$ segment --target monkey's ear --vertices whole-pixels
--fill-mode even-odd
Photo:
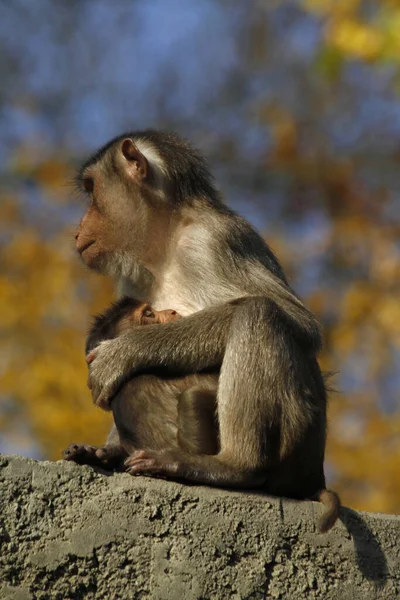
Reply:
[[[122,143],[121,149],[122,153],[125,158],[129,163],[129,169],[134,178],[141,181],[146,179],[148,172],[148,163],[146,158],[139,150],[131,139],[127,137]]]

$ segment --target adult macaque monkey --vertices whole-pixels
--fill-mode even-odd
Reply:
[[[187,452],[198,454],[216,454],[218,450],[218,426],[216,420],[216,392],[218,384],[218,372],[188,375],[183,377],[172,377],[158,369],[158,373],[152,372],[134,377],[125,383],[114,397],[111,406],[114,419],[114,425],[104,446],[97,447],[86,444],[70,444],[63,452],[64,459],[109,469],[123,469],[125,459],[137,448],[152,449],[179,448]],[[182,317],[174,310],[156,311],[147,303],[125,296],[95,318],[86,343],[86,354],[90,353],[102,341],[112,339],[139,326],[167,323]]]
[[[335,493],[326,491],[323,466],[326,432],[326,390],[316,358],[321,346],[320,325],[290,287],[277,259],[258,233],[244,220],[224,205],[201,156],[178,136],[148,130],[121,135],[109,143],[83,165],[79,177],[80,183],[91,201],[76,234],[77,250],[88,267],[119,280],[121,290],[151,304],[158,310],[174,307],[184,318],[167,324],[135,328],[112,340],[102,342],[91,354],[90,384],[95,402],[99,407],[107,408],[126,375],[162,367],[180,376],[220,367],[217,402],[221,451],[216,455],[192,455],[181,450],[137,450],[128,458],[127,465],[131,474],[150,473],[215,485],[238,487],[259,487],[272,494],[298,498],[320,498],[329,508],[319,527],[324,531],[333,524],[338,514],[339,500]]]

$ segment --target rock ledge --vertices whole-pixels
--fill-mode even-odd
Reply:
[[[58,599],[115,599],[200,600],[280,598],[284,600],[321,599],[359,600],[400,598],[400,516],[360,513],[344,507],[341,520],[327,535],[316,533],[316,522],[323,508],[318,503],[284,500],[249,492],[235,492],[205,487],[186,486],[171,482],[122,474],[107,474],[66,462],[38,462],[20,457],[0,456],[0,596],[1,600]]]

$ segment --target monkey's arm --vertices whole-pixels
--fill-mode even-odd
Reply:
[[[171,373],[182,375],[194,373],[210,368],[219,368],[222,363],[233,317],[239,306],[255,298],[249,296],[224,304],[205,309],[187,317],[174,322],[137,328],[112,340],[102,342],[87,358],[90,367],[89,386],[92,390],[93,401],[100,407],[108,410],[112,397],[125,381],[127,376],[150,368],[165,368]],[[274,300],[262,297],[260,301],[276,321],[276,325],[282,332],[282,337],[289,335],[298,339],[298,343],[306,343],[306,334],[300,327],[296,328],[291,315],[281,309]],[[263,336],[268,335],[268,327],[259,332],[260,343],[263,343]]]
[[[90,365],[90,372],[88,384],[92,391],[93,400],[99,406],[107,410],[112,397],[125,381],[126,376],[152,368],[165,368],[170,372],[182,375],[194,373],[210,368],[217,368],[221,365],[231,322],[238,306],[235,302],[205,309],[183,319],[161,325],[149,325],[145,327],[137,327],[113,340],[104,341],[87,356],[87,360]]]

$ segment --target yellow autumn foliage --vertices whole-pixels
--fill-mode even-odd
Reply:
[[[365,61],[374,61],[379,59],[395,61],[399,61],[400,55],[400,7],[398,2],[388,0],[377,1],[370,3],[370,9],[374,11],[373,17],[366,21],[362,10],[364,4],[363,0],[303,0],[303,6],[311,12],[321,16],[324,22],[324,32],[325,44],[336,50],[345,57],[359,59]]]
[[[44,242],[34,230],[15,219],[15,211],[7,226],[17,228],[9,244],[2,249],[2,273],[0,277],[0,305],[1,323],[3,334],[0,338],[0,351],[3,356],[0,389],[1,397],[10,397],[23,408],[34,436],[40,441],[45,457],[59,459],[62,448],[72,441],[87,440],[97,444],[103,442],[111,422],[109,416],[93,407],[89,392],[86,387],[87,369],[84,357],[84,341],[91,314],[105,307],[110,301],[112,294],[109,282],[89,273],[80,265],[73,251],[72,236],[59,234]]]

